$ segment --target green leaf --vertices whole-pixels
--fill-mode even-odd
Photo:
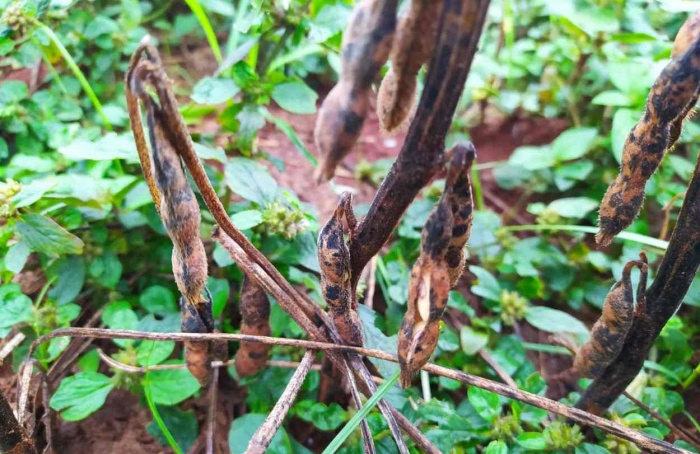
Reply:
[[[609,90],[601,92],[597,95],[591,100],[591,104],[596,105],[609,106],[622,107],[626,107],[631,106],[632,102],[626,94],[616,90]]]
[[[111,329],[126,330],[135,330],[138,326],[138,318],[136,314],[131,308],[130,304],[125,301],[114,301],[106,306],[102,314],[102,320],[105,325]],[[123,348],[134,344],[135,341],[131,339],[114,339],[113,342]]]
[[[304,115],[312,114],[316,112],[316,102],[318,95],[303,82],[295,81],[279,84],[274,87],[271,94],[272,99],[282,108],[292,113]]]
[[[69,421],[77,421],[87,417],[102,407],[108,395],[114,386],[110,378],[102,374],[94,372],[81,372],[73,376],[65,378],[62,380],[60,385],[52,397],[50,403],[51,408],[60,412],[64,420]]]
[[[231,99],[240,92],[240,88],[235,83],[232,79],[215,78],[211,77],[205,77],[198,82],[195,86],[192,93],[191,98],[195,103],[211,105],[223,103]]]
[[[560,216],[567,218],[572,218],[577,219],[584,218],[589,213],[597,209],[599,201],[585,197],[570,197],[556,200],[552,202],[548,205],[548,209],[553,211]]]
[[[165,405],[175,405],[194,395],[200,388],[200,384],[187,369],[169,369],[165,370],[157,370],[149,372],[148,377],[143,380],[144,386],[148,388],[155,403]],[[177,364],[177,362],[169,361],[166,364]]]
[[[20,273],[26,263],[27,260],[31,251],[27,243],[23,241],[19,241],[10,247],[8,250],[4,260],[6,269],[11,272],[16,274]]]
[[[618,109],[613,116],[611,136],[611,143],[613,155],[619,164],[620,164],[625,142],[631,131],[639,119],[639,115],[636,111],[628,109]]]
[[[56,272],[57,276],[54,286],[48,294],[55,299],[57,304],[60,305],[72,302],[78,295],[83,287],[85,280],[86,268],[84,258],[81,256],[70,255],[72,256],[62,257],[51,267],[52,271]]]
[[[164,286],[155,285],[147,288],[142,292],[139,298],[140,305],[148,312],[157,315],[165,315],[169,313],[175,313],[179,311],[172,291]]]
[[[212,308],[213,316],[215,319],[219,317],[223,311],[228,301],[230,292],[230,285],[228,279],[217,279],[210,276],[207,280],[207,286],[212,295]]]
[[[506,443],[502,441],[491,441],[484,451],[484,454],[508,454],[509,452],[508,448]]]
[[[172,341],[162,341],[144,340],[137,348],[137,364],[141,366],[151,366],[159,364],[166,360],[172,353],[175,347],[175,343]]]
[[[509,164],[521,167],[528,170],[538,170],[553,167],[556,162],[555,155],[551,147],[552,146],[520,146],[514,150],[509,159]]]
[[[470,386],[468,390],[468,401],[474,408],[481,417],[489,421],[493,421],[501,415],[501,406],[499,397],[497,394],[478,388],[474,386]]]
[[[11,201],[14,208],[20,208],[32,205],[32,204],[41,199],[42,196],[56,185],[56,179],[44,179],[42,180],[35,180],[28,185],[22,186],[21,191],[14,196]]]
[[[469,267],[469,271],[477,277],[477,284],[472,286],[471,290],[474,294],[493,301],[500,301],[502,289],[496,278],[493,275],[483,268],[474,265]]]
[[[579,127],[569,129],[560,134],[551,144],[553,153],[554,153],[557,161],[566,161],[580,158],[590,150],[598,136],[598,132],[596,128],[591,128]]]
[[[242,197],[263,206],[268,203],[274,202],[277,191],[277,184],[264,166],[253,160],[240,157],[236,157],[231,159],[225,168],[226,183],[231,190]]]
[[[69,144],[58,148],[58,151],[67,158],[76,161],[88,160],[91,161],[109,161],[117,159],[124,159],[130,162],[138,162],[138,157],[132,133],[115,134],[117,133],[109,132],[94,140],[90,140],[83,137],[78,138]]]
[[[241,211],[236,213],[231,216],[231,220],[236,227],[241,230],[246,230],[251,229],[259,225],[263,222],[262,212],[258,210],[251,210],[253,209]]]
[[[19,285],[15,284],[0,286],[0,314],[3,314],[0,318],[0,338],[4,337],[15,324],[29,322],[33,319],[32,302],[30,298],[22,293]]]
[[[398,337],[395,335],[390,337],[385,335],[376,325],[377,313],[363,305],[358,305],[358,314],[362,322],[364,333],[365,343],[368,348],[375,348],[395,355],[397,349]],[[385,377],[391,376],[399,371],[398,364],[374,358],[369,359],[378,369],[381,375]]]
[[[250,413],[234,420],[231,425],[229,432],[229,447],[232,454],[245,454],[248,444],[259,427],[263,424],[266,419],[266,415]],[[292,454],[292,449],[290,441],[285,429],[281,427],[274,436],[270,445],[265,453],[272,454]]]
[[[44,253],[50,255],[75,254],[81,254],[84,246],[82,240],[70,233],[51,219],[40,214],[31,213],[22,216],[20,221],[16,226],[17,231],[25,243],[34,251]]]
[[[516,443],[525,449],[540,452],[547,450],[548,445],[545,438],[542,433],[536,432],[526,432],[519,435],[516,439]]]
[[[473,355],[486,346],[488,342],[488,334],[486,333],[477,331],[468,326],[463,326],[460,331],[460,342],[463,352],[468,355]]]
[[[328,405],[310,400],[303,400],[294,405],[294,413],[302,420],[312,424],[319,429],[323,431],[332,431],[338,428],[348,419],[345,411],[338,403],[332,403]]]
[[[183,411],[177,407],[159,406],[158,411],[165,425],[172,435],[177,443],[184,452],[188,452],[194,444],[199,434],[199,425],[196,416],[193,411]],[[154,421],[147,425],[147,432],[163,445],[167,447],[168,443],[157,424]]]
[[[589,331],[582,322],[570,315],[562,311],[542,306],[534,306],[529,308],[526,318],[527,322],[533,326],[543,331],[553,333],[559,333],[563,332],[587,335]]]

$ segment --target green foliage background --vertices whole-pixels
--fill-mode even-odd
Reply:
[[[12,363],[17,368],[32,340],[57,328],[82,325],[99,310],[103,327],[161,332],[179,331],[176,288],[169,273],[171,248],[140,172],[125,107],[123,77],[130,55],[146,32],[155,36],[165,56],[195,142],[223,201],[238,196],[227,208],[233,220],[293,283],[304,286],[320,301],[314,236],[322,219],[292,191],[277,184],[261,161],[283,169],[285,164],[255,146],[256,135],[267,122],[288,136],[302,159],[316,160],[290,124],[268,107],[273,103],[292,114],[314,114],[320,88],[337,78],[341,35],[353,2],[334,0],[187,0],[0,0],[0,70],[6,74],[27,69],[31,78],[0,80],[0,273],[0,339],[20,329],[28,338],[13,353]],[[570,126],[549,145],[520,147],[506,160],[479,166],[481,172],[492,167],[498,185],[505,190],[520,189],[522,195],[511,211],[498,215],[479,199],[470,246],[469,286],[449,296],[450,320],[444,327],[434,359],[439,364],[498,379],[477,353],[483,349],[525,390],[544,395],[546,380],[525,355],[528,350],[563,354],[557,347],[524,342],[517,327],[523,323],[583,342],[607,292],[627,261],[644,249],[653,261],[664,253],[665,239],[658,239],[664,222],[673,223],[698,155],[699,125],[688,121],[679,144],[647,186],[646,208],[624,237],[606,252],[594,250],[586,233],[595,225],[597,203],[616,172],[626,134],[642,113],[648,88],[669,57],[674,35],[699,2],[686,0],[493,0],[485,33],[453,125],[450,142],[468,137],[471,128],[499,116],[561,118]],[[404,391],[391,387],[386,396],[445,452],[530,452],[621,453],[638,452],[634,446],[598,432],[585,438],[578,428],[547,420],[544,412],[472,387],[467,391],[448,379],[421,376],[421,385]],[[184,452],[191,447],[200,430],[193,412],[182,410],[181,403],[202,393],[196,380],[184,369],[131,374],[104,366],[94,348],[82,355],[73,374],[63,379],[50,402],[66,421],[82,420],[101,408],[110,392],[118,388],[142,395]],[[629,391],[666,417],[683,414],[687,424],[700,428],[683,401],[700,372],[697,355],[700,283],[696,280],[681,310],[664,329],[643,370]],[[417,255],[420,231],[442,188],[438,180],[409,208],[387,250],[378,258],[377,283],[386,307],[379,312],[360,308],[369,346],[393,351],[406,300],[409,270]],[[257,376],[239,381],[248,388],[246,414],[235,417],[229,435],[232,452],[240,452],[279,397],[292,371],[270,367]],[[214,263],[208,285],[214,297],[214,312],[222,331],[237,331],[236,299],[242,275],[223,250],[209,243]],[[319,374],[312,371],[291,414],[327,433],[339,430],[355,411],[316,402]],[[102,346],[119,362],[141,366],[183,362],[181,350],[173,342],[117,341]],[[661,438],[670,431],[623,397],[610,409],[615,420]],[[211,68],[205,77],[188,72],[185,49],[206,47]],[[273,336],[302,337],[302,333],[273,301]],[[308,453],[287,428],[276,436],[270,453]],[[375,411],[367,418],[383,453],[396,450],[382,419]],[[53,364],[69,343],[61,337],[42,346],[37,355],[42,368]],[[388,171],[387,161],[358,164],[357,177],[378,183]],[[272,359],[300,360],[300,351],[274,347]],[[514,215],[523,209],[536,217],[536,225],[514,226]],[[200,132],[198,123],[214,117],[220,127],[216,134]],[[357,430],[340,451],[358,452],[360,440]],[[42,285],[25,295],[18,282],[32,280]],[[213,219],[204,211],[203,238],[209,238]],[[386,378],[395,373],[396,365],[377,364]],[[155,423],[147,430],[164,443],[168,443]],[[517,230],[537,233],[516,236]],[[572,404],[576,394],[562,400]]]

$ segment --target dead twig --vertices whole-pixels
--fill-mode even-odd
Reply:
[[[700,441],[695,434],[687,432],[686,430],[676,425],[656,411],[626,391],[622,394],[627,398],[630,399],[633,403],[663,424],[669,429],[679,438],[685,441],[700,451]]]
[[[483,349],[479,350],[479,354],[482,358],[496,373],[501,379],[505,383],[509,386],[514,388],[518,388],[517,384],[509,374],[503,370],[500,366],[490,354],[490,353]]]
[[[246,450],[246,454],[264,454],[269,446],[273,438],[281,426],[299,391],[313,363],[315,354],[314,350],[309,350],[305,354],[299,366],[291,378],[287,386],[263,424],[260,426],[251,439]]]
[[[206,454],[214,454],[214,445],[216,426],[217,397],[219,374],[219,368],[213,368],[209,391],[206,428]]]
[[[594,427],[634,443],[640,447],[651,451],[675,454],[690,454],[688,451],[585,411],[577,408],[571,408],[561,403],[487,379],[433,364],[426,364],[423,369],[433,374],[442,376],[547,410],[583,425]],[[30,347],[30,359],[38,345],[57,337],[87,337],[103,339],[120,339],[178,341],[198,341],[202,342],[218,340],[229,341],[261,342],[273,345],[285,345],[314,350],[333,351],[351,353],[398,363],[398,358],[394,355],[380,350],[314,341],[222,333],[195,334],[191,333],[160,333],[120,330],[77,328],[66,328],[54,331],[35,340]],[[359,356],[353,354],[352,358],[359,360]],[[402,415],[395,419],[400,423]]]
[[[0,365],[3,364],[4,359],[12,353],[12,352],[26,337],[22,332],[18,332],[3,345],[2,349],[0,349]]]

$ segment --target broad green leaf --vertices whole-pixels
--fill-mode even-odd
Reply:
[[[328,405],[310,400],[302,400],[294,405],[294,413],[302,420],[312,424],[319,429],[323,431],[332,431],[338,428],[348,419],[345,411],[338,403],[332,403]]]
[[[19,241],[11,246],[8,250],[4,260],[6,269],[11,272],[16,274],[20,273],[26,263],[27,260],[31,251],[27,243],[23,241]]]
[[[207,280],[207,286],[212,296],[212,308],[213,316],[215,319],[219,317],[223,311],[228,301],[230,293],[230,285],[228,279],[219,279],[209,276]]]
[[[303,82],[293,81],[276,85],[273,89],[271,95],[272,99],[282,108],[292,113],[299,114],[312,114],[316,112],[316,102],[318,95]]]
[[[591,100],[591,104],[596,105],[609,106],[622,107],[626,107],[630,106],[632,102],[626,94],[616,90],[609,90],[601,92],[597,95]]]
[[[588,128],[581,127],[569,129],[560,134],[551,144],[553,153],[558,161],[566,161],[580,158],[590,150],[598,136],[598,132],[596,128]]]
[[[231,216],[231,220],[236,227],[241,230],[246,230],[250,229],[259,225],[263,222],[262,212],[258,210],[251,210],[253,209],[241,211],[236,213]]]
[[[308,37],[308,41],[314,43],[322,43],[343,30],[353,10],[348,6],[342,3],[336,3],[334,4],[327,4],[322,8],[311,22],[310,27],[310,32]]]
[[[234,420],[231,425],[229,432],[229,447],[232,454],[241,454],[245,453],[249,442],[259,427],[263,424],[266,419],[266,414],[261,414],[249,413]],[[266,452],[268,454],[292,454],[293,450],[288,435],[282,426],[274,436],[271,443]]]
[[[487,446],[483,454],[508,454],[509,452],[508,448],[506,443],[502,441],[491,441]]]
[[[516,439],[516,443],[525,449],[540,452],[547,450],[547,444],[546,440],[542,434],[538,432],[526,432],[519,435]]]
[[[65,254],[81,254],[84,246],[82,240],[70,233],[51,219],[40,214],[32,213],[21,216],[21,220],[16,226],[17,231],[24,242],[34,251],[43,253],[55,256]]]
[[[277,184],[264,166],[257,162],[247,158],[237,157],[230,160],[225,169],[226,183],[231,190],[242,197],[263,206],[266,204],[274,202],[277,191]]]
[[[551,147],[552,146],[521,146],[514,150],[509,159],[509,163],[512,165],[521,167],[528,170],[538,170],[552,167],[556,162],[555,155]]]
[[[77,421],[87,417],[102,407],[108,395],[114,386],[110,378],[99,373],[93,372],[81,372],[73,376],[64,378],[56,391],[52,397],[50,403],[51,408],[60,412],[64,420],[69,421]]]
[[[577,219],[584,218],[589,213],[597,209],[599,202],[593,199],[585,197],[570,197],[553,201],[548,206],[548,208],[560,216],[567,218],[572,218]]]
[[[193,411],[184,411],[176,407],[166,406],[158,406],[158,411],[164,423],[176,441],[179,447],[185,452],[189,452],[196,440],[199,434],[199,425],[196,416]],[[160,442],[162,445],[167,446],[167,441],[155,421],[148,424],[147,429],[148,433]]]
[[[8,105],[19,101],[27,97],[29,89],[25,82],[18,80],[5,80],[0,85],[0,106]]]
[[[0,287],[0,314],[3,314],[0,318],[0,338],[6,336],[14,325],[31,321],[33,317],[32,302],[30,298],[21,292],[19,285],[15,284],[9,284]]]
[[[483,268],[474,265],[469,267],[469,271],[477,277],[477,284],[472,286],[471,291],[475,294],[484,298],[495,301],[500,301],[502,289],[496,278],[493,275]]]
[[[362,322],[364,333],[365,343],[368,348],[373,348],[394,354],[396,353],[398,339],[396,335],[390,337],[385,335],[375,324],[377,313],[363,305],[358,305],[358,314]],[[381,375],[385,377],[393,376],[399,369],[398,364],[374,358],[369,359],[378,369]]]
[[[533,326],[543,331],[553,333],[559,333],[563,332],[577,334],[588,335],[588,330],[585,325],[581,321],[562,311],[542,306],[532,306],[528,311],[526,318],[527,322]]]
[[[138,162],[138,157],[132,133],[115,134],[117,133],[109,132],[95,140],[91,140],[83,138],[78,138],[69,144],[58,148],[58,151],[67,158],[76,161],[88,160],[105,161],[109,161],[117,159],[124,159],[130,162]]]
[[[131,307],[129,303],[125,301],[114,301],[106,306],[102,314],[102,320],[105,325],[111,329],[124,330],[135,330],[138,326],[138,317]],[[114,339],[114,343],[123,348],[134,344],[135,341],[130,339]]]
[[[178,312],[178,308],[172,291],[164,286],[155,285],[147,288],[142,292],[139,298],[140,305],[147,311],[156,315],[165,315],[165,314]]]
[[[168,369],[148,372],[148,377],[143,380],[144,386],[148,387],[154,402],[157,404],[168,405],[175,405],[194,395],[200,388],[200,384],[187,369]],[[176,364],[177,362],[168,361],[167,364]]]
[[[493,421],[501,415],[501,406],[499,397],[497,394],[478,388],[474,386],[470,386],[468,390],[468,400],[481,417],[489,421]]]
[[[86,269],[84,257],[72,255],[60,258],[50,269],[57,274],[57,278],[52,289],[50,290],[49,295],[56,300],[59,305],[72,302],[78,295],[83,287],[85,281]]]
[[[460,344],[465,354],[469,355],[473,355],[486,346],[488,342],[488,334],[486,333],[477,331],[468,326],[463,326],[460,331]]]
[[[159,364],[166,360],[172,353],[175,347],[175,343],[172,341],[158,341],[146,340],[141,342],[137,348],[137,364],[141,366],[151,366]]]
[[[241,90],[232,79],[205,77],[198,82],[195,86],[191,97],[193,101],[199,104],[205,104],[210,105],[223,103],[231,99]]]
[[[36,180],[29,184],[22,187],[21,191],[14,196],[11,201],[14,208],[20,208],[32,205],[32,204],[41,199],[44,194],[50,190],[56,185],[56,180],[49,178],[51,179]]]

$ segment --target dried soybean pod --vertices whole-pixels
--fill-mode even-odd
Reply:
[[[700,34],[700,9],[688,18],[679,31],[674,42],[671,58],[676,58],[683,54],[698,37]],[[682,127],[685,120],[696,105],[699,93],[696,91],[693,101],[687,105],[685,110],[681,114],[671,125],[670,129],[669,148],[673,147],[679,138],[682,131]]]
[[[474,146],[470,141],[462,144],[457,144],[447,153],[451,158],[451,165],[447,176],[445,192],[452,209],[452,230],[450,243],[445,255],[450,276],[450,288],[454,287],[462,274],[465,264],[465,246],[470,236],[473,217],[473,201],[470,177],[471,167],[476,158],[476,151]]]
[[[407,311],[401,325],[398,336],[398,355],[401,372],[401,386],[406,387],[410,386],[412,375],[425,365],[436,348],[439,335],[439,323],[446,306],[450,288],[450,277],[445,255],[451,239],[452,225],[452,210],[444,196],[429,218],[423,230],[420,255],[411,271],[407,304]]]
[[[270,312],[270,304],[267,295],[263,289],[248,278],[244,277],[241,290],[240,310],[241,318],[241,334],[264,336],[271,336],[271,330],[269,322]],[[235,356],[235,368],[239,377],[246,377],[256,374],[265,367],[268,357],[269,345],[259,343],[241,342],[240,347]]]
[[[350,345],[359,346],[363,345],[363,335],[362,326],[356,310],[356,302],[352,291],[351,284],[350,253],[344,238],[344,232],[348,231],[351,236],[354,231],[356,221],[352,209],[352,198],[350,193],[343,193],[341,197],[339,204],[330,220],[320,231],[318,239],[318,256],[321,272],[321,281],[322,293],[330,311],[334,323],[343,341]]]
[[[578,351],[574,360],[573,368],[581,375],[588,378],[597,378],[618,356],[634,319],[633,291],[630,276],[632,268],[637,266],[642,273],[639,284],[640,294],[646,289],[646,273],[647,269],[646,258],[642,256],[642,260],[628,262],[624,268],[621,280],[614,284],[605,300],[602,314],[591,330],[589,339]]]
[[[368,109],[371,86],[378,73],[387,60],[391,49],[396,21],[397,0],[362,0],[356,7],[344,34],[342,46],[342,68],[338,84],[333,88],[324,101],[320,109],[315,129],[315,142],[321,156],[321,161],[315,176],[318,182],[326,181],[333,177],[337,165],[352,149],[358,139]]]
[[[421,67],[428,62],[435,43],[439,15],[443,6],[443,0],[412,0],[409,10],[399,23],[390,56],[392,66],[383,79],[378,92],[377,103],[377,112],[381,127],[385,132],[390,133],[403,125],[413,109],[417,84],[417,75]]]
[[[199,334],[210,333],[214,331],[214,322],[212,314],[211,296],[207,293],[207,298],[204,303],[196,307],[186,301],[184,297],[180,297],[181,323],[181,331],[184,333],[192,333]],[[211,347],[209,342],[204,342],[184,341],[185,356],[185,360],[189,370],[192,374],[202,385],[206,385],[210,380]]]
[[[595,238],[599,245],[608,245],[617,234],[631,224],[639,212],[644,198],[645,184],[657,169],[670,143],[670,129],[674,122],[688,111],[688,106],[695,103],[700,82],[700,39],[696,39],[683,55],[669,62],[655,82],[648,97],[645,113],[629,134],[624,146],[620,173],[608,189],[601,203],[599,214],[599,231]]]

